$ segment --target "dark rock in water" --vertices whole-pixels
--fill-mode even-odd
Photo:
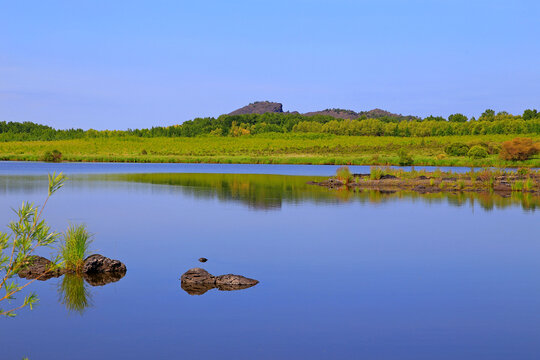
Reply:
[[[273,113],[282,113],[283,111],[282,104],[280,103],[265,101],[258,101],[238,109],[228,114],[231,115],[256,114]]]
[[[191,295],[201,295],[214,288],[225,291],[239,290],[251,287],[259,283],[259,281],[238,275],[231,274],[216,276],[212,275],[202,268],[193,268],[184,273],[181,277],[181,288]]]
[[[203,263],[208,261],[208,259],[203,257],[201,258],[199,258],[199,262],[202,262]]]
[[[103,273],[108,272],[121,273],[125,274],[127,270],[124,264],[118,260],[114,260],[106,257],[99,254],[95,254],[88,257],[84,260],[83,273],[87,274],[96,273]]]
[[[103,286],[110,283],[118,281],[124,277],[127,271],[118,271],[116,272],[92,273],[87,273],[83,275],[85,281],[92,286]]]
[[[215,285],[215,277],[202,268],[193,268],[184,273],[181,277],[181,282],[188,284],[210,284]]]
[[[259,283],[259,281],[242,276],[238,275],[228,274],[227,275],[223,275],[216,277],[216,286],[219,290],[226,291],[239,290],[248,288],[254,286]]]
[[[252,286],[257,284],[258,282],[259,281],[253,279],[247,278],[243,276],[231,274],[226,274],[228,275],[222,275],[215,277],[216,281],[215,282],[218,287],[220,286],[229,285],[248,285]]]
[[[65,273],[64,269],[57,268],[55,269],[51,269],[52,263],[51,261],[43,257],[33,255],[35,256],[30,256],[28,261],[24,268],[18,273],[20,278],[30,279],[47,280],[54,277],[59,277]]]

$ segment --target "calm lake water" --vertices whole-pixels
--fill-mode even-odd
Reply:
[[[85,223],[94,235],[92,250],[124,262],[128,270],[124,279],[102,286],[92,286],[76,279],[53,279],[32,284],[41,301],[34,310],[23,310],[15,319],[0,319],[0,351],[2,359],[111,359],[536,359],[540,358],[540,272],[539,199],[515,195],[507,199],[496,195],[420,195],[408,193],[382,194],[376,192],[354,193],[305,185],[312,177],[333,175],[336,166],[312,166],[153,164],[74,164],[0,163],[0,216],[2,231],[14,216],[10,208],[19,206],[24,199],[41,203],[46,195],[46,174],[55,170],[67,172],[71,180],[50,200],[44,215],[54,229],[63,230],[71,223]],[[180,287],[180,275],[192,267],[203,267],[215,275],[235,273],[261,281],[249,289],[234,291],[211,290],[202,295],[190,295]],[[353,172],[368,172],[370,167],[352,167]],[[200,256],[210,259],[204,265],[197,261]]]

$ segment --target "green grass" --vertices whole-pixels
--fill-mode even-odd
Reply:
[[[82,268],[84,260],[87,255],[90,243],[91,243],[91,236],[84,225],[70,225],[64,235],[64,241],[60,248],[62,257],[64,261],[65,267],[68,271],[73,271],[77,272]]]
[[[404,161],[397,153],[409,154],[413,165],[454,166],[509,166],[536,167],[540,166],[540,155],[529,160],[513,162],[500,160],[497,154],[491,154],[482,159],[474,159],[464,156],[446,156],[445,147],[453,143],[477,144],[481,143],[499,145],[506,140],[513,139],[516,135],[493,135],[453,136],[418,138],[359,136],[347,136],[291,133],[289,134],[266,134],[237,137],[216,137],[208,136],[187,138],[183,137],[142,138],[133,136],[49,141],[17,141],[0,143],[0,160],[41,161],[46,152],[56,149],[62,153],[62,161],[77,162],[204,163],[302,164],[373,165],[398,165]],[[536,141],[540,141],[540,134],[526,135]]]

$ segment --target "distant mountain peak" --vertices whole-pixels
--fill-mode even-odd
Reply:
[[[228,114],[229,115],[257,114],[263,114],[268,112],[273,113],[283,113],[283,106],[281,103],[266,101],[257,101],[253,103],[238,109]]]
[[[405,120],[410,120],[416,117],[409,115],[406,116],[399,114],[392,113],[388,111],[377,108],[367,111],[363,111],[357,112],[353,110],[336,108],[322,110],[304,113],[303,116],[313,116],[317,115],[330,116],[339,119],[357,119],[363,116],[367,118],[379,118],[384,117],[395,118]],[[229,115],[258,114],[271,113],[283,113],[283,106],[281,103],[266,101],[257,101],[234,111],[228,114]],[[298,112],[295,111],[291,114],[298,113]]]

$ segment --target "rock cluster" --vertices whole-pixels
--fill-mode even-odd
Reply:
[[[251,287],[259,283],[259,281],[238,275],[230,274],[215,276],[204,269],[200,268],[194,268],[185,272],[181,277],[181,284],[182,288],[191,295],[201,295],[214,288],[224,291],[239,290]]]
[[[84,260],[84,264],[82,268],[82,275],[87,282],[93,286],[99,286],[120,280],[127,272],[126,266],[118,260],[114,260],[98,254],[95,254],[88,257]],[[29,279],[47,280],[54,277],[58,277],[66,273],[66,270],[61,268],[51,268],[51,261],[41,256],[31,256],[26,266],[18,273],[19,277]]]

